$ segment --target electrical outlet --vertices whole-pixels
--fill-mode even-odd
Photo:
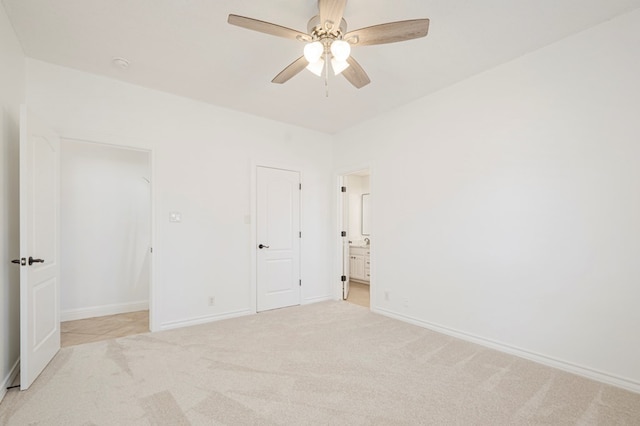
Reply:
[[[210,296],[208,300],[209,307],[210,306],[215,306],[215,298],[214,296]]]
[[[403,301],[403,306],[405,307],[409,307],[409,300],[408,298],[404,298]]]
[[[390,293],[389,291],[385,291],[384,294],[384,299],[385,301],[389,301],[390,299]]]

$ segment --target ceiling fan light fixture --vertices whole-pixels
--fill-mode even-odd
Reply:
[[[304,50],[304,57],[310,64],[318,62],[321,58],[324,51],[324,47],[322,43],[318,41],[314,41],[305,45]]]
[[[355,87],[359,89],[372,82],[362,67],[351,55],[351,47],[356,46],[368,46],[400,42],[425,37],[428,32],[430,20],[425,18],[383,23],[348,32],[344,15],[347,0],[317,0],[318,13],[308,21],[306,33],[269,22],[233,14],[228,14],[228,24],[270,35],[305,42],[304,54],[286,67],[273,79],[272,83],[283,84],[306,68],[318,76],[325,72],[325,87],[328,87],[329,67],[333,68],[334,74],[341,74]]]
[[[340,74],[346,69],[349,67],[349,63],[346,61],[340,61],[334,57],[331,61],[332,68],[336,76]]]
[[[306,68],[314,74],[320,77],[322,76],[322,72],[324,68],[324,60],[321,58],[317,60],[317,61],[309,63]]]
[[[351,51],[351,47],[349,43],[343,40],[336,39],[332,43],[330,49],[333,56],[336,60],[343,62],[347,60],[350,55]]]

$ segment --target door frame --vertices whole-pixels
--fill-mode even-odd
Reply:
[[[341,168],[334,170],[335,194],[336,205],[334,226],[335,232],[335,243],[334,247],[335,251],[334,264],[334,275],[336,284],[334,294],[335,300],[343,301],[343,286],[341,281],[342,269],[344,260],[343,255],[343,241],[340,233],[344,230],[343,219],[343,212],[346,207],[343,202],[343,197],[341,194],[341,188],[344,182],[344,178],[348,175],[365,170],[369,170],[370,188],[370,192],[374,194],[373,164],[369,163],[362,163],[358,165]],[[369,285],[370,293],[370,310],[374,310],[374,303],[375,275],[373,271],[371,273]],[[375,228],[374,212],[372,207],[371,218],[371,228],[370,237],[373,237]],[[374,260],[375,252],[371,247],[370,252],[371,265],[375,264]],[[372,270],[375,268],[371,266]]]
[[[258,243],[257,238],[257,168],[262,167],[290,171],[299,173],[302,190],[300,194],[299,216],[300,222],[300,228],[304,235],[303,224],[304,217],[303,213],[304,175],[302,168],[298,165],[293,164],[267,160],[258,160],[254,159],[251,162],[250,180],[251,178],[250,209],[250,215],[245,218],[245,224],[250,225],[250,243],[251,273],[250,298],[249,303],[251,313],[255,314],[258,312],[257,307],[257,247]],[[300,279],[304,281],[304,271],[302,263],[303,253],[303,238],[300,242],[299,261],[299,269]],[[304,301],[304,284],[300,292],[300,306]]]
[[[150,245],[152,250],[150,258],[149,308],[149,330],[152,332],[159,331],[160,322],[158,308],[159,292],[156,284],[156,264],[155,259],[159,251],[157,246],[156,229],[156,213],[157,185],[154,185],[156,175],[157,177],[155,152],[150,144],[138,144],[128,140],[128,138],[113,138],[118,139],[122,139],[122,141],[99,141],[94,138],[88,137],[72,137],[60,135],[61,142],[65,140],[75,142],[97,145],[119,149],[123,149],[147,153],[149,157],[150,185]]]

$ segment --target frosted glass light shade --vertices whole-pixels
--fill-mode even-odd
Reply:
[[[309,63],[306,68],[314,74],[318,76],[322,76],[322,72],[324,67],[324,63],[325,61],[321,58],[317,60],[317,61]]]
[[[331,61],[331,63],[334,73],[336,76],[343,72],[343,71],[349,67],[349,63],[345,61],[340,61],[338,60],[334,57]]]
[[[351,50],[350,44],[343,40],[336,40],[332,42],[330,49],[333,56],[337,60],[342,62],[346,61],[350,54]]]
[[[306,44],[304,48],[304,56],[307,61],[311,64],[317,62],[321,57],[324,52],[324,47],[321,42],[317,41]]]

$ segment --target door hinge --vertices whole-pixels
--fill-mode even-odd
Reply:
[[[301,284],[302,282],[300,278],[299,282],[299,286],[303,285]]]
[[[345,231],[341,231],[341,237],[345,237],[347,236],[347,232]]]
[[[299,238],[302,238],[302,234],[300,230],[299,234]]]
[[[302,188],[302,186],[300,182],[299,184],[299,190],[303,189]]]
[[[348,281],[347,280],[347,277],[344,275],[341,276],[341,281],[344,282]]]
[[[341,192],[345,193],[347,192],[347,188],[346,186],[342,186],[341,188]]]
[[[153,249],[154,248],[150,247],[150,253],[153,253]]]

